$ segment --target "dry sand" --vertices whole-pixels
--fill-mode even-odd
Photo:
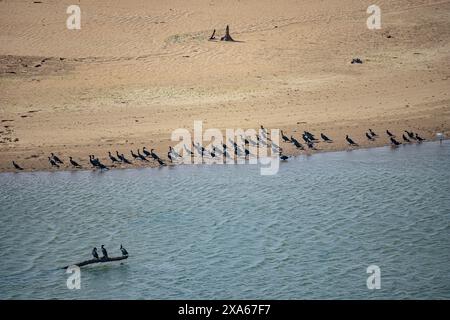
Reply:
[[[349,134],[364,147],[387,145],[386,128],[399,135],[405,129],[414,131],[431,140],[438,131],[450,135],[450,1],[420,0],[377,1],[382,11],[382,30],[370,30],[366,28],[367,8],[373,2],[336,0],[270,1],[261,0],[235,1],[150,1],[146,0],[108,1],[87,0],[75,1],[42,0],[42,4],[30,1],[0,0],[0,171],[13,171],[11,160],[15,160],[27,170],[49,170],[47,156],[51,151],[66,159],[70,155],[87,167],[89,154],[95,154],[108,163],[107,150],[125,152],[143,147],[154,148],[162,155],[166,155],[172,131],[177,128],[192,128],[194,120],[203,120],[205,128],[258,128],[261,124],[268,128],[279,128],[300,140],[300,133],[307,130],[317,134],[323,132],[335,140],[333,144],[320,143],[318,147],[321,151],[346,149],[345,134]],[[66,25],[66,8],[73,3],[81,6],[81,30],[67,30]],[[214,27],[221,36],[227,23],[237,43],[207,41]],[[375,142],[368,142],[364,135],[370,127],[382,136]],[[282,144],[286,154],[299,154],[291,145]],[[349,64],[356,56],[365,62],[360,65]]]

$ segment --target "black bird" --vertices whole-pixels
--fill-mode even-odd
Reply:
[[[103,256],[102,259],[106,259],[108,258],[108,254],[107,251],[104,247],[104,245],[101,245],[101,248]]]
[[[409,143],[412,141],[406,137],[404,133],[403,136],[402,136],[404,141],[408,143]]]
[[[376,140],[373,138],[373,136],[366,132],[366,138],[367,136],[368,140],[372,141]]]
[[[296,140],[292,135],[291,137],[291,142],[299,149],[304,150],[304,149],[303,145]]]
[[[290,139],[286,136],[284,134],[282,129],[281,131],[281,135],[284,142],[290,142]]]
[[[310,138],[304,133],[302,134],[302,138],[306,144],[307,143],[310,142]]]
[[[316,141],[317,140],[312,133],[308,132],[309,131],[304,131],[304,133],[308,138],[308,139],[312,141]]]
[[[332,140],[322,133],[321,132],[321,137],[324,141],[325,142],[329,143],[333,142]]]
[[[148,157],[149,156],[151,156],[151,153],[147,151],[149,150],[146,150],[146,147],[143,147],[143,151],[144,155]]]
[[[405,131],[410,139],[416,140],[415,136],[413,132],[410,132],[406,130]]]
[[[216,153],[216,149],[214,146],[212,150],[210,153],[212,158],[215,158]]]
[[[280,151],[279,156],[282,161],[286,161],[290,158],[288,156],[284,155],[283,155]]]
[[[123,256],[128,256],[128,252],[127,251],[122,245],[121,243],[120,248],[121,251]]]
[[[420,142],[427,140],[423,138],[422,138],[416,133],[415,135],[416,139]]]
[[[159,158],[156,159],[161,166],[166,166],[166,164]]]
[[[108,151],[109,157],[112,162],[112,163],[119,162],[119,160],[113,156],[112,156],[111,152]]]
[[[72,157],[69,157],[69,160],[72,165],[73,166],[77,168],[81,168],[81,164],[80,166],[77,162],[74,161]]]
[[[389,130],[386,130],[386,134],[390,137],[395,137],[394,133],[393,135]]]
[[[132,164],[131,163],[128,159],[125,158],[124,154],[121,154],[121,159],[124,163],[128,164]]]
[[[170,161],[172,164],[173,160],[172,155],[170,151],[169,150],[168,154],[167,154]]]
[[[308,148],[313,150],[317,150],[314,145],[314,143],[310,141],[310,142],[307,143]]]
[[[97,166],[102,170],[109,170],[109,168],[107,168],[104,164],[100,163],[98,159],[95,160],[99,163],[98,164]]]
[[[375,137],[379,137],[378,136],[372,129],[369,129],[369,131],[371,135],[371,136],[375,138]]]
[[[48,159],[52,167],[54,166],[58,168],[61,167],[50,157],[48,157]]]
[[[397,146],[401,145],[401,143],[397,141],[392,137],[390,137],[391,144],[395,146]]]
[[[56,163],[63,164],[63,160],[62,162],[57,156],[52,153],[51,152],[51,156],[55,162]]]
[[[23,168],[13,161],[12,163],[15,169],[16,168],[18,170],[23,170]]]
[[[95,259],[99,259],[98,252],[97,254],[97,249],[95,246],[92,251],[92,254]]]
[[[90,163],[91,163],[93,167],[99,167],[100,165],[99,159],[98,158],[96,159],[94,155],[90,155],[89,158],[90,156]]]
[[[139,159],[139,156],[132,151],[134,150],[130,150],[131,154],[134,159]]]
[[[145,156],[141,154],[139,148],[138,150],[138,155],[139,159],[143,161],[148,161],[146,162],[150,161],[148,159],[147,160]]]
[[[155,149],[151,149],[151,157],[156,160],[158,160],[159,159],[160,161],[160,157],[153,151]]]
[[[347,134],[346,137],[346,141],[350,144],[348,145],[354,146],[358,146],[358,144],[353,141]]]
[[[117,158],[121,161],[123,161],[123,156],[122,158],[123,154],[121,155],[119,154],[117,150],[116,149],[116,154]]]

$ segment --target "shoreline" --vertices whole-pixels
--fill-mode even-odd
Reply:
[[[197,164],[193,163],[188,164],[180,162],[174,162],[172,163],[168,162],[166,166],[157,165],[153,160],[149,159],[149,165],[135,165],[134,161],[131,165],[107,166],[109,170],[103,171],[99,169],[92,167],[75,168],[71,167],[61,167],[60,169],[46,168],[36,168],[29,170],[15,170],[11,168],[11,170],[1,170],[0,174],[13,173],[29,173],[42,172],[46,173],[55,172],[93,172],[97,171],[106,173],[110,170],[123,170],[146,169],[160,169],[165,167],[169,168],[193,165],[197,166],[210,165],[248,165],[247,160],[246,163],[236,163],[236,159],[233,163],[209,163],[206,161]],[[297,158],[303,156],[307,157],[325,153],[348,152],[362,150],[366,150],[390,147],[393,149],[399,148],[410,145],[418,145],[435,142],[436,143],[440,141],[437,139],[426,139],[426,141],[420,142],[402,143],[402,146],[394,147],[390,144],[362,145],[355,147],[331,149],[322,149],[310,151],[300,151],[293,154],[284,154],[289,156],[289,158]],[[445,138],[441,142],[449,141],[450,138]],[[213,158],[209,157],[205,157],[207,161]],[[259,161],[257,165],[261,165]],[[324,144],[326,143],[322,142],[320,143]]]

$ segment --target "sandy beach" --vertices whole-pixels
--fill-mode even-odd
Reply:
[[[301,133],[306,130],[318,135],[323,132],[335,141],[331,144],[318,143],[319,151],[344,150],[348,148],[345,137],[348,133],[362,148],[389,145],[386,129],[401,137],[405,130],[414,131],[430,141],[439,131],[450,136],[450,1],[420,0],[377,1],[382,13],[382,29],[368,30],[366,9],[372,2],[332,0],[276,1],[148,1],[144,0],[116,1],[22,1],[0,0],[0,172],[14,171],[11,161],[15,161],[28,171],[51,170],[47,157],[52,152],[65,160],[70,156],[88,168],[88,154],[94,154],[109,166],[108,151],[124,153],[131,159],[130,151],[146,146],[166,158],[172,131],[178,128],[192,129],[195,120],[202,120],[206,128],[278,128],[301,141]],[[81,7],[81,30],[66,29],[67,7],[75,3]],[[213,29],[221,36],[227,23],[236,42],[208,41]],[[285,155],[307,154],[290,144],[282,143]],[[368,141],[364,134],[370,127],[381,136],[375,142]],[[135,161],[133,166],[157,166],[156,161],[146,164]],[[351,64],[351,59],[362,58],[363,64]],[[61,169],[70,168],[66,161]]]

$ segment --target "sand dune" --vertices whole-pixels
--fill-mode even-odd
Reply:
[[[399,134],[405,129],[416,131],[430,140],[440,131],[450,135],[450,1],[417,0],[378,1],[382,14],[382,30],[368,30],[366,24],[368,3],[361,1],[326,0],[280,1],[113,1],[79,1],[82,13],[81,30],[68,30],[65,25],[67,8],[73,1],[13,1],[1,0],[0,9],[0,171],[12,171],[11,160],[15,160],[28,170],[48,169],[47,154],[54,152],[66,158],[70,155],[83,164],[87,164],[87,154],[95,154],[106,160],[108,150],[125,152],[145,146],[165,155],[171,132],[179,127],[192,128],[194,120],[203,120],[205,128],[258,128],[261,124],[269,128],[279,128],[297,137],[304,129],[317,133],[324,132],[335,140],[333,144],[318,144],[321,151],[346,149],[345,134],[349,134],[364,147],[387,145],[385,134],[375,142],[368,142],[364,134],[369,127],[382,134],[387,129]],[[236,43],[206,41],[214,28],[220,36],[228,23]],[[286,154],[299,154],[291,145],[283,145]],[[353,57],[359,57],[365,62],[360,65],[349,64]]]

